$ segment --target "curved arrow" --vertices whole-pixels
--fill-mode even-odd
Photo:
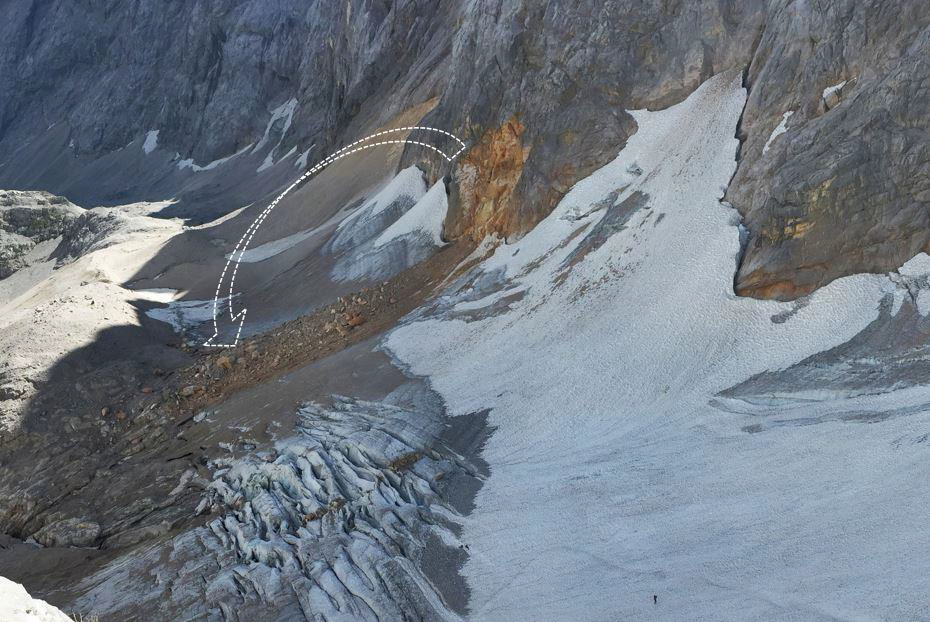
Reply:
[[[331,154],[305,172],[273,200],[255,219],[243,234],[230,254],[219,279],[214,297],[213,312],[214,334],[202,344],[206,347],[235,347],[238,343],[247,312],[246,307],[236,314],[233,307],[235,278],[242,258],[253,237],[262,223],[284,197],[302,182],[342,158],[368,148],[393,144],[412,144],[428,148],[438,153],[451,164],[466,149],[466,144],[453,134],[437,128],[421,126],[408,126],[381,131],[356,141]],[[405,131],[426,131],[439,133],[454,139],[461,147],[451,156],[437,148],[424,142],[409,139],[399,140],[382,140],[371,143],[367,141],[390,134]],[[227,295],[229,316],[232,323],[238,325],[235,336],[231,343],[213,343],[219,336],[220,294],[223,283],[230,266],[233,266]]]

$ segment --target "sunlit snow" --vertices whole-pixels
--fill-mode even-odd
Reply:
[[[460,538],[471,545],[464,572],[471,588],[470,618],[477,620],[877,619],[891,606],[917,620],[924,595],[900,603],[900,594],[925,595],[930,535],[924,521],[930,501],[926,447],[894,442],[930,425],[930,412],[887,420],[879,427],[828,419],[815,426],[783,425],[753,435],[743,429],[763,414],[719,407],[715,398],[722,391],[763,371],[781,369],[852,338],[878,316],[880,299],[901,293],[887,275],[860,275],[840,279],[812,294],[805,305],[737,298],[732,289],[739,247],[738,213],[719,202],[736,166],[736,127],[746,96],[737,74],[710,79],[682,103],[658,112],[632,111],[639,129],[615,160],[576,185],[545,220],[518,242],[504,245],[436,304],[390,334],[385,345],[412,373],[426,377],[454,416],[490,409],[490,425],[497,427],[483,451],[491,471]],[[877,397],[848,397],[841,407],[856,412],[913,399],[922,388]],[[803,422],[805,408],[829,409],[829,403],[798,402],[794,415]]]
[[[33,599],[21,585],[0,576],[0,619],[4,622],[73,622],[70,618],[58,609],[41,600]]]
[[[428,237],[435,246],[442,246],[446,243],[442,239],[442,229],[447,210],[447,201],[445,184],[441,179],[406,212],[375,239],[374,246],[379,247],[391,241],[404,236],[414,234],[422,234]]]

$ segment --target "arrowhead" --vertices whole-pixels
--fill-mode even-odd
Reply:
[[[240,312],[234,315],[230,315],[231,325],[226,331],[221,330],[219,318],[214,318],[214,334],[203,343],[203,347],[211,347],[224,348],[237,346],[245,320],[247,309],[243,308]],[[219,336],[221,332],[227,333],[226,338],[221,340]],[[229,333],[233,335],[230,339]]]

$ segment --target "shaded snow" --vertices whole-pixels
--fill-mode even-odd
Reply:
[[[70,618],[58,609],[42,600],[32,598],[22,585],[0,576],[0,619],[4,622],[72,622]]]
[[[246,250],[240,253],[235,253],[236,260],[241,263],[255,263],[260,262],[275,256],[307,240],[315,237],[324,232],[329,230],[327,224],[319,227],[303,230],[288,236],[274,240]],[[228,253],[226,257],[228,259],[233,257],[233,253]]]
[[[921,252],[916,255],[900,267],[897,272],[902,275],[912,277],[919,277],[930,276],[930,257],[927,253]]]
[[[410,166],[400,171],[380,190],[360,207],[348,216],[339,224],[338,229],[342,230],[350,225],[359,226],[358,220],[367,221],[379,215],[401,197],[409,197],[417,202],[426,192],[426,185],[421,170],[415,166]]]
[[[906,262],[894,273],[890,276],[900,288],[893,302],[892,314],[896,316],[908,294],[915,303],[918,311],[922,316],[930,315],[930,257],[922,251]]]
[[[315,147],[315,143],[308,148],[304,151],[298,157],[295,162],[295,167],[302,169],[307,167],[309,154],[311,150]]]
[[[639,129],[615,160],[574,186],[549,217],[518,242],[506,244],[430,308],[391,333],[384,344],[414,374],[426,376],[454,416],[490,409],[490,424],[497,428],[483,451],[491,472],[460,538],[471,548],[464,572],[472,590],[471,619],[664,619],[919,619],[930,606],[924,583],[930,567],[930,536],[923,517],[930,506],[930,463],[918,439],[930,425],[930,413],[922,411],[875,425],[829,420],[772,427],[759,435],[744,430],[761,415],[723,409],[714,404],[718,393],[765,370],[779,370],[850,339],[879,316],[879,301],[899,290],[886,275],[860,275],[839,279],[810,296],[803,305],[739,298],[731,290],[739,249],[738,215],[719,201],[736,167],[735,127],[746,97],[736,73],[708,80],[685,101],[660,112],[632,111]],[[915,400],[914,391],[930,401],[926,388],[884,396],[882,408]],[[870,413],[869,398],[851,398],[842,407],[851,412]],[[799,400],[792,413],[803,423],[806,403]]]
[[[146,137],[142,146],[143,151],[145,154],[149,154],[155,149],[157,145],[157,141],[159,130],[150,130],[146,135]]]
[[[384,280],[426,259],[445,243],[441,239],[442,226],[447,207],[444,181],[439,181],[427,192],[422,172],[413,166],[399,172],[382,190],[341,222],[326,247],[326,251],[338,256],[331,273],[333,279],[339,281]]]
[[[206,165],[202,166],[195,164],[193,159],[187,159],[178,161],[177,165],[179,169],[190,168],[192,171],[197,172],[211,170],[244,153],[252,147],[252,144],[250,143],[238,151],[228,156],[212,161]]]
[[[768,151],[771,144],[777,137],[787,131],[787,122],[789,118],[795,111],[788,111],[783,114],[782,120],[774,130],[773,130],[763,148],[762,152],[764,154]]]
[[[445,184],[441,179],[411,208],[382,233],[374,242],[374,247],[380,247],[392,240],[409,235],[423,234],[429,238],[435,246],[443,246],[442,233],[443,225],[448,208]]]
[[[273,166],[274,162],[274,153],[280,145],[284,138],[292,123],[294,114],[297,108],[298,103],[296,98],[292,98],[280,106],[272,110],[270,119],[267,125],[262,138],[252,151],[252,153],[257,153],[267,145],[269,141],[271,133],[276,124],[280,123],[280,132],[277,142],[268,152],[263,162],[259,167],[256,172],[261,172]]]
[[[257,172],[261,172],[273,166],[274,162],[273,158],[274,150],[271,150],[267,155],[261,166],[257,170]],[[281,159],[284,160],[296,153],[296,147],[292,147]]]

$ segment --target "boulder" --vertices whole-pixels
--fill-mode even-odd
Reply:
[[[76,518],[68,518],[47,525],[34,534],[34,539],[45,547],[60,546],[87,547],[95,546],[102,530],[99,524],[88,520]]]

